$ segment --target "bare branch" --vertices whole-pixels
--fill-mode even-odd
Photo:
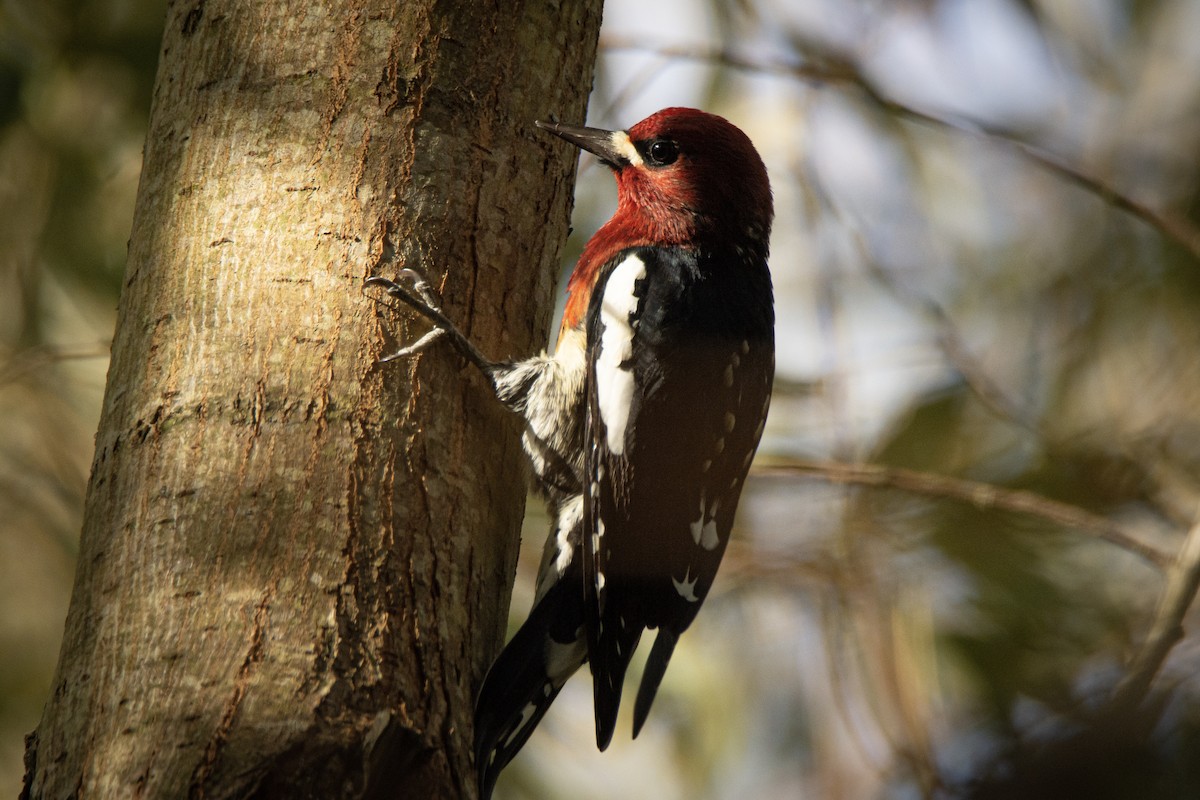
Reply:
[[[0,363],[0,386],[18,382],[28,375],[57,362],[97,358],[107,358],[110,354],[110,348],[107,341],[92,344],[68,345],[57,345],[47,344],[32,346],[14,353],[7,359]]]
[[[603,36],[600,41],[600,47],[603,52],[634,51],[647,53],[666,58],[703,61],[745,71],[789,76],[816,83],[856,83],[856,71],[843,69],[840,63],[826,62],[805,64],[790,60],[758,60],[747,58],[722,47],[711,47],[703,44],[683,45],[666,45],[647,39],[618,36]]]
[[[1156,210],[1097,178],[1034,145],[1013,138],[1009,135],[989,129],[985,126],[969,123],[917,109],[884,97],[860,75],[853,83],[880,107],[904,118],[944,128],[1006,146],[1016,151],[1032,163],[1060,177],[1139,219],[1191,253],[1196,259],[1200,260],[1200,230],[1185,218],[1167,211]]]
[[[601,48],[608,52],[627,50],[646,52],[665,57],[712,62],[736,69],[760,73],[782,75],[817,84],[839,84],[856,88],[878,107],[899,117],[950,130],[1012,148],[1032,163],[1070,182],[1144,222],[1200,260],[1200,229],[1184,217],[1167,211],[1156,210],[1082,170],[1031,144],[1015,139],[1007,132],[990,129],[982,124],[925,111],[887,97],[879,91],[857,66],[843,57],[829,55],[817,63],[802,63],[791,60],[754,60],[720,47],[701,45],[665,45],[642,39],[612,36],[601,39]]]
[[[926,496],[958,500],[972,505],[981,510],[997,509],[1039,517],[1066,527],[1084,531],[1130,552],[1159,569],[1167,569],[1169,558],[1152,547],[1139,541],[1122,526],[1087,510],[1027,491],[1002,488],[991,484],[912,470],[868,464],[855,464],[827,461],[795,460],[756,468],[753,473],[758,476],[786,476],[803,475],[838,483],[871,487],[896,489]]]
[[[1152,625],[1144,643],[1130,662],[1127,674],[1115,689],[1112,702],[1114,706],[1136,705],[1145,696],[1171,650],[1184,636],[1182,622],[1200,587],[1200,513],[1196,518],[1175,558],[1167,569],[1167,578]]]

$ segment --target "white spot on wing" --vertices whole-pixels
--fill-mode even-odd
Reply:
[[[634,331],[631,321],[637,310],[638,300],[635,290],[637,281],[645,277],[646,265],[636,256],[629,256],[613,270],[606,284],[600,310],[600,353],[596,362],[597,399],[601,418],[605,426],[607,447],[615,455],[623,455],[626,431],[634,389],[634,377],[631,369],[621,366],[632,356]]]
[[[699,514],[696,520],[689,525],[691,535],[696,545],[700,545],[704,521],[705,502],[702,496],[700,502]]]
[[[506,748],[526,726],[537,711],[537,706],[532,703],[528,703],[522,710],[520,720],[506,739],[500,745]]]
[[[690,533],[696,545],[710,551],[716,548],[720,541],[715,520],[720,504],[719,498],[709,505],[704,497],[701,497],[698,517],[689,526]]]
[[[682,581],[672,578],[673,585],[679,595],[685,600],[689,602],[699,602],[699,598],[695,594],[695,589],[697,578],[689,578],[690,574],[690,568],[689,568]]]

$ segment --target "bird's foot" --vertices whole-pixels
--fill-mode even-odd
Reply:
[[[441,310],[438,299],[427,279],[421,272],[412,268],[404,268],[396,275],[400,279],[409,283],[408,287],[399,282],[376,276],[366,279],[365,285],[371,287],[380,287],[390,296],[399,299],[433,322],[434,327],[416,341],[380,358],[379,362],[384,363],[412,356],[421,352],[434,342],[446,334],[447,329],[440,324],[446,319]]]
[[[457,350],[490,378],[495,367],[454,325],[441,310],[438,297],[421,271],[411,268],[402,268],[397,276],[400,281],[394,281],[378,276],[369,277],[365,282],[365,286],[383,288],[386,293],[412,308],[432,323],[434,327],[415,342],[381,358],[379,362],[384,363],[417,354],[442,337],[447,337]]]

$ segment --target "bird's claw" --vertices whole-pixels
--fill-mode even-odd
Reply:
[[[407,267],[400,270],[396,277],[408,280],[411,285],[411,290],[405,287],[400,283],[380,276],[373,276],[365,280],[365,286],[377,286],[383,288],[386,293],[422,310],[422,306],[436,312],[441,313],[439,301],[428,280],[421,271]],[[414,304],[412,299],[419,299],[422,303]]]
[[[380,364],[416,355],[421,352],[446,333],[445,328],[439,326],[436,320],[442,313],[437,296],[425,276],[418,270],[406,267],[400,270],[397,277],[410,283],[408,288],[399,282],[374,275],[365,281],[365,286],[382,288],[388,295],[397,298],[434,322],[434,327],[415,342],[379,359]]]
[[[432,309],[441,312],[438,298],[424,274],[414,268],[406,267],[400,270],[398,277],[410,280],[414,289],[422,300]]]
[[[442,328],[433,328],[415,342],[411,344],[401,348],[390,354],[383,356],[378,359],[379,363],[386,363],[403,358],[417,355],[446,333]]]

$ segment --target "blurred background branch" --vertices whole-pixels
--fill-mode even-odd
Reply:
[[[1107,518],[1078,507],[1022,490],[1009,490],[995,484],[966,480],[943,475],[871,464],[851,464],[832,462],[792,461],[785,463],[774,463],[756,468],[754,474],[760,476],[800,476],[814,477],[836,483],[878,488],[889,488],[929,497],[957,500],[971,505],[980,511],[1002,510],[1037,516],[1064,528],[1071,528],[1097,537],[1132,553],[1159,569],[1166,569],[1171,559],[1157,550],[1138,541],[1135,534]]]
[[[1130,662],[1129,671],[1117,686],[1114,693],[1113,704],[1118,707],[1135,705],[1143,700],[1172,648],[1184,638],[1183,620],[1194,602],[1200,582],[1200,515],[1198,515],[1167,573],[1167,580],[1152,623],[1145,640]]]

